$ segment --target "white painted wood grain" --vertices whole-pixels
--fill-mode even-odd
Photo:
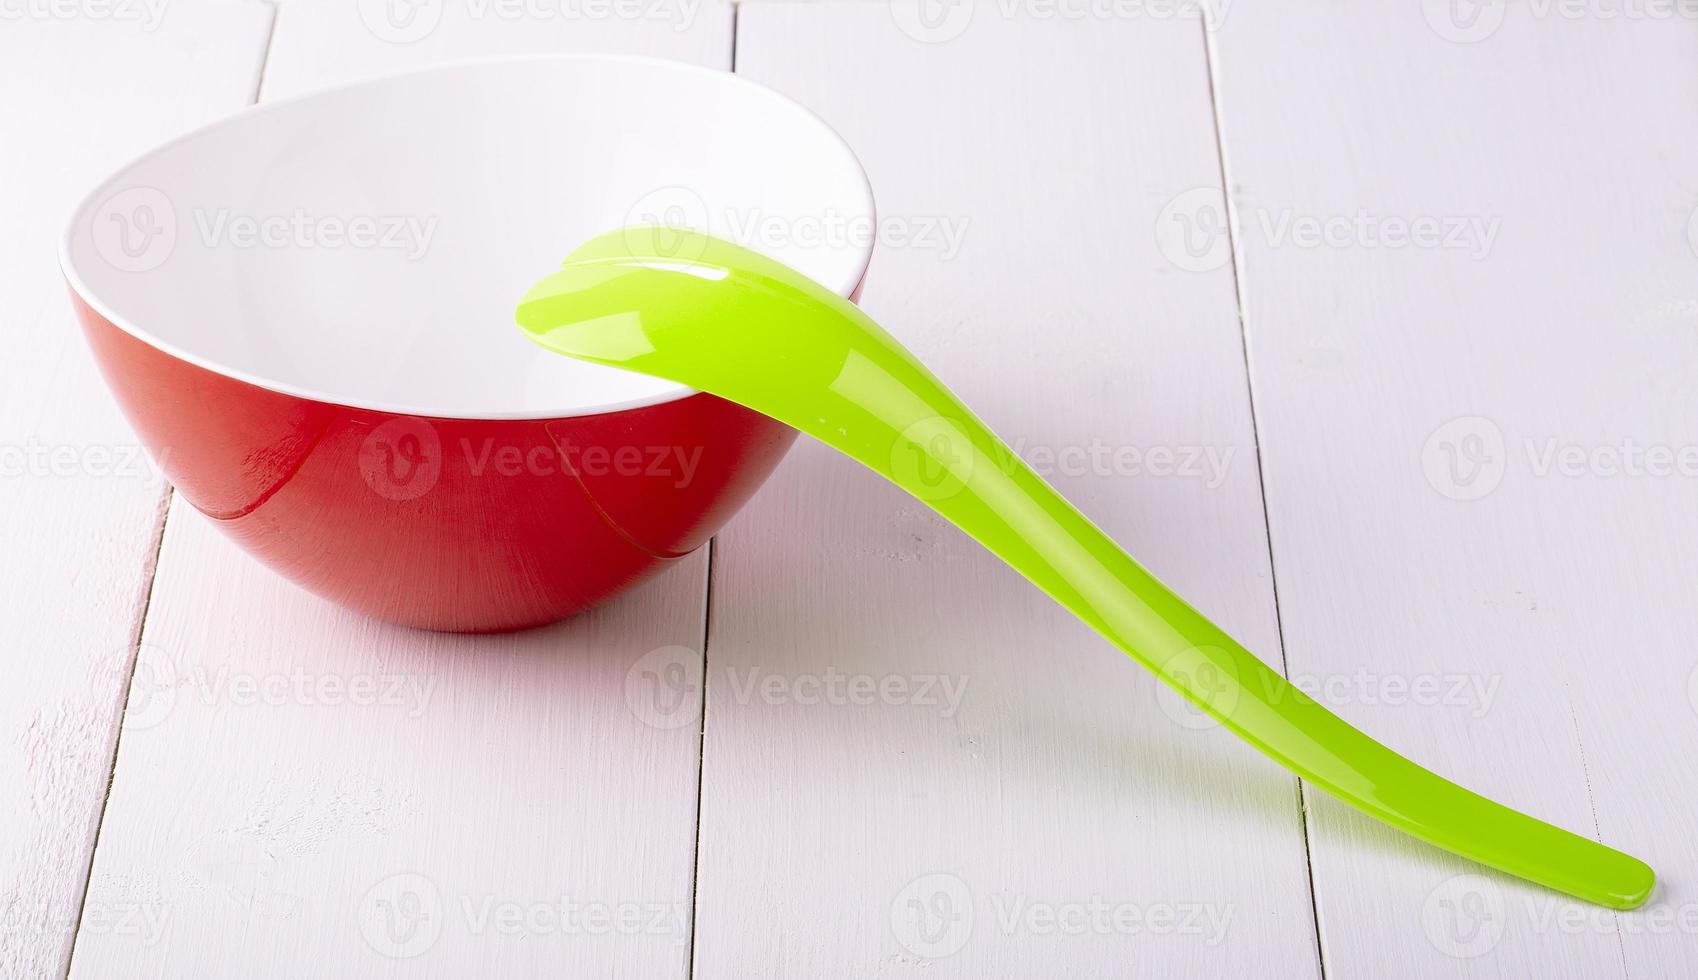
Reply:
[[[60,976],[69,953],[111,761],[112,747],[164,513],[166,491],[103,388],[71,314],[54,252],[67,212],[88,186],[126,158],[179,130],[240,106],[252,97],[272,10],[258,3],[214,4],[183,0],[156,19],[157,7],[129,7],[138,19],[95,20],[80,8],[16,7],[0,25],[0,336],[0,661],[6,676],[0,688],[0,978]]]
[[[1479,790],[1647,857],[1664,878],[1650,911],[1604,916],[1433,852],[1316,795],[1310,829],[1328,976],[1687,977],[1698,971],[1698,849],[1685,825],[1698,797],[1692,476],[1538,475],[1539,454],[1555,447],[1696,446],[1694,28],[1687,20],[1577,17],[1481,5],[1481,20],[1448,22],[1448,6],[1291,9],[1231,4],[1213,48],[1290,672],[1370,732]],[[1151,680],[918,505],[830,452],[805,444],[720,542],[714,597],[695,966],[701,976],[1315,976],[1316,950],[1295,784],[1251,752],[1157,697]],[[170,521],[72,972],[77,976],[681,975],[687,971],[696,767],[694,729],[641,707],[645,651],[700,643],[707,562],[699,555],[641,591],[568,625],[515,637],[471,640],[395,630],[336,610],[275,579],[178,503]],[[865,302],[1133,551],[1271,662],[1279,647],[1229,257],[1209,222],[1220,202],[1201,29],[1194,21],[1006,18],[989,5],[927,21],[881,4],[753,2],[742,8],[739,68],[804,100],[844,132],[867,160],[887,223]],[[0,446],[77,449],[76,477],[0,478],[0,646],[11,672],[0,694],[0,977],[57,975],[68,953],[164,496],[144,480],[96,476],[88,449],[131,445],[71,326],[48,248],[75,193],[126,155],[252,95],[270,12],[259,4],[174,2],[156,31],[77,19],[3,25],[0,100],[1,299]],[[628,50],[728,64],[729,12],[565,19],[442,2],[435,27],[412,43],[388,43],[359,4],[285,0],[263,90],[268,97],[412,64],[499,51]],[[1480,219],[1491,248],[1365,247],[1358,212],[1380,233],[1389,218]],[[1191,475],[1150,476],[1150,449],[1204,453]],[[1345,218],[1342,245],[1302,237],[1326,218]],[[1474,474],[1476,446],[1506,464]]]
[[[1570,475],[1539,471],[1549,447],[1698,446],[1698,269],[1689,232],[1698,194],[1698,26],[1685,17],[1570,15],[1551,5],[1238,4],[1214,39],[1227,173],[1232,192],[1280,601],[1291,673],[1343,680],[1331,700],[1346,717],[1421,761],[1501,800],[1646,858],[1663,879],[1648,909],[1613,917],[1490,872],[1418,845],[1322,798],[1311,817],[1324,964],[1333,976],[1689,977],[1698,972],[1698,846],[1691,831],[1698,725],[1693,698],[1698,475],[1610,475],[1605,456]],[[1372,245],[1357,216],[1377,235],[1385,218],[1475,221],[1496,231],[1450,247]],[[1458,677],[1492,691],[1438,704],[1416,704],[1413,683]],[[1278,230],[1341,216],[1349,226],[1332,244],[1300,241]]]
[[[683,976],[687,962],[696,798],[699,684],[675,714],[645,714],[626,699],[645,690],[638,660],[652,648],[700,649],[706,560],[698,555],[629,596],[562,625],[507,636],[479,638],[397,629],[327,605],[259,567],[179,501],[171,519],[90,889],[90,908],[116,914],[137,910],[127,929],[85,919],[73,962],[73,976],[437,977],[575,975]]]
[[[722,0],[329,0],[284,1],[279,10],[277,39],[266,72],[262,98],[276,98],[348,80],[439,62],[509,54],[583,52],[653,55],[730,68],[731,5]]]
[[[799,449],[720,541],[713,586],[696,959],[697,977],[1316,976],[1317,964],[1296,781],[1223,732],[1185,727],[1195,716],[1157,695],[1154,679],[921,505],[812,442]],[[867,163],[885,230],[868,277],[863,303],[1111,533],[1267,659],[1278,662],[1278,640],[1231,269],[1192,274],[1169,265],[1152,233],[1170,197],[1219,180],[1203,42],[1197,21],[1099,23],[1003,16],[988,3],[954,26],[876,4],[747,2],[739,10],[738,71],[800,99],[842,132]],[[1194,448],[1228,460],[1217,476],[1170,472]]]
[[[242,554],[186,505],[176,505],[168,524],[105,822],[95,856],[88,908],[72,962],[73,976],[432,977],[579,975],[682,977],[687,969],[698,756],[699,683],[668,713],[645,707],[646,674],[676,648],[686,664],[700,664],[707,558],[699,553],[627,597],[557,627],[502,637],[454,637],[393,628],[339,610],[294,588]],[[506,23],[494,37],[444,20],[430,44],[373,49],[349,4],[290,3],[279,23],[264,87],[267,96],[442,57],[553,46],[634,50],[727,67],[730,54],[730,10],[719,6],[685,32],[658,25],[587,22],[553,28]]]

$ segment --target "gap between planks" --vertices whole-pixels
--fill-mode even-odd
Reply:
[[[686,960],[686,980],[694,980],[696,967],[697,927],[699,908],[699,885],[704,795],[706,731],[708,722],[708,706],[707,689],[711,676],[709,656],[713,616],[714,580],[719,537],[715,535],[709,539],[703,609],[700,731],[698,736],[695,826],[690,883],[690,905],[689,948]],[[731,15],[729,72],[736,74],[740,0],[732,0],[730,7]]]
[[[1218,53],[1209,24],[1208,14],[1204,13],[1198,20],[1203,44],[1207,89],[1218,168],[1222,205],[1225,209],[1228,248],[1252,440],[1252,450],[1256,463],[1257,486],[1268,559],[1269,585],[1273,604],[1275,632],[1280,672],[1289,680],[1290,674],[1280,602],[1279,584],[1262,456],[1256,392],[1248,350],[1248,319],[1242,275],[1243,265],[1228,176],[1224,132],[1224,120],[1220,109],[1217,64]],[[1300,829],[1303,843],[1306,878],[1318,975],[1323,980],[1327,977],[1327,966],[1321,937],[1313,860],[1307,786],[1301,777],[1294,777]]]
[[[169,524],[169,512],[175,493],[174,487],[167,483],[156,512],[155,532],[150,546],[151,556],[145,574],[146,583],[143,603],[128,645],[123,684],[124,702],[113,721],[113,732],[105,782],[101,795],[100,806],[87,856],[81,890],[77,903],[76,923],[60,974],[64,980],[69,980],[73,969],[97,853],[116,774],[116,767],[123,736],[123,724],[129,709],[129,702],[141,648],[145,642],[147,625],[156,583],[160,557]],[[270,11],[265,43],[248,100],[249,107],[258,102],[276,31],[278,4],[273,0],[255,0]]]

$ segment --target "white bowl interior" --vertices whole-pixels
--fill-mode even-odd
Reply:
[[[571,416],[650,404],[690,393],[678,385],[562,358],[526,342],[512,322],[517,299],[587,237],[626,225],[659,223],[694,228],[748,244],[847,296],[869,259],[872,201],[861,166],[841,139],[813,115],[780,95],[726,73],[647,59],[567,56],[464,64],[364,82],[250,110],[175,141],[128,166],[91,193],[72,218],[61,253],[66,274],[81,295],[114,323],[153,345],[221,373],[293,394],[356,407],[444,417],[515,418]]]

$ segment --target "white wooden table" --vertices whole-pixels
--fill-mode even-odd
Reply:
[[[1670,3],[1233,1],[1217,21],[1153,0],[990,0],[916,8],[873,2],[419,0],[424,36],[386,40],[382,0],[17,1],[0,10],[0,977],[1617,977],[1698,977],[1698,253],[1698,11]],[[911,499],[815,444],[804,444],[712,546],[628,597],[560,626],[501,638],[454,637],[391,628],[336,609],[267,573],[168,492],[105,394],[71,319],[51,247],[69,204],[95,179],[148,145],[248,103],[410,65],[498,52],[634,51],[734,69],[803,101],[841,131],[866,162],[886,222],[863,300],[1094,518],[1253,649],[1371,734],[1488,795],[1646,858],[1662,880],[1645,910],[1602,913],[1415,843],[1308,789],[1159,691],[1153,680]]]

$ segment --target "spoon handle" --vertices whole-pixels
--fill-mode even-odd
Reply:
[[[853,304],[774,261],[734,245],[691,233],[640,230],[603,236],[573,254],[563,269],[534,286],[519,309],[518,320],[535,341],[560,353],[670,379],[723,397],[796,427],[868,466],[923,501],[1230,730],[1302,778],[1375,818],[1454,853],[1599,905],[1628,910],[1646,901],[1655,881],[1650,867],[1628,855],[1503,806],[1434,774],[1375,741],[1296,688],[1155,578],[1017,456],[915,357]]]

